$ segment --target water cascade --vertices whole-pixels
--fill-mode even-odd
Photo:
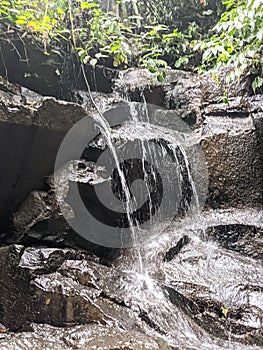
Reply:
[[[4,236],[5,244],[1,248],[0,272],[3,282],[0,300],[0,323],[8,330],[0,333],[0,348],[5,350],[22,349],[69,349],[188,350],[217,350],[221,349],[252,350],[262,349],[262,247],[263,217],[262,210],[255,204],[259,195],[253,182],[252,201],[248,206],[239,203],[238,187],[244,196],[249,192],[243,182],[248,167],[239,168],[244,158],[253,163],[253,171],[258,174],[257,141],[249,113],[227,118],[210,113],[211,108],[224,108],[210,104],[205,123],[193,126],[191,120],[184,117],[179,106],[173,110],[150,104],[143,88],[137,87],[136,94],[124,86],[125,97],[88,93],[85,109],[79,105],[46,98],[41,103],[31,131],[33,140],[43,139],[39,146],[42,155],[46,132],[35,137],[34,131],[53,125],[57,149],[54,175],[46,178],[45,187],[32,185],[27,197],[13,214],[11,230]],[[176,89],[189,83],[186,73],[172,73],[184,76],[174,79],[173,90],[166,94],[179,105],[180,96]],[[240,158],[232,160],[233,176],[229,176],[230,167],[223,168],[229,158],[239,156],[235,149],[242,150]],[[48,120],[59,112],[67,118],[64,124]],[[89,97],[101,99],[96,108],[87,102]],[[250,100],[253,116],[257,117],[256,100]],[[20,122],[24,114],[11,122]],[[43,163],[49,159],[49,155],[43,156]]]

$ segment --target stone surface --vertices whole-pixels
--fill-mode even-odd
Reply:
[[[178,348],[169,346],[165,341],[154,337],[146,336],[139,331],[129,331],[115,327],[114,330],[109,327],[100,325],[92,325],[76,326],[66,329],[56,328],[45,325],[38,325],[34,324],[33,327],[34,332],[30,332],[19,334],[9,334],[1,342],[1,350],[12,350],[14,349],[21,350],[25,349],[30,350],[67,350],[76,349],[85,350],[89,349],[100,350],[100,349],[107,350],[181,350]]]
[[[36,191],[31,192],[22,204],[12,216],[11,227],[4,238],[4,242],[9,244],[11,243],[31,245],[34,244],[45,244],[49,246],[62,247],[76,247],[81,246],[98,254],[107,258],[110,254],[114,253],[114,249],[109,249],[98,246],[79,237],[72,229],[69,225],[66,219],[73,219],[75,215],[71,207],[66,202],[70,189],[71,183],[78,183],[94,185],[108,180],[103,167],[96,167],[95,163],[85,161],[71,161],[53,175],[46,178],[46,183],[47,191]]]
[[[42,248],[24,248],[20,246],[1,247],[1,294],[0,298],[1,320],[9,335],[11,331],[30,330],[32,322],[62,327],[74,327],[62,333],[56,330],[56,336],[64,346],[78,348],[93,345],[95,349],[100,349],[103,345],[104,349],[132,349],[172,349],[165,341],[157,336],[151,336],[147,325],[140,316],[137,310],[126,305],[124,299],[120,296],[115,299],[113,295],[108,294],[106,281],[111,280],[113,270],[108,267],[99,264],[95,258],[79,251]],[[25,336],[10,338],[0,344],[2,350],[8,348],[8,344],[15,344],[18,350],[30,333],[25,333]],[[44,342],[39,339],[41,332],[31,334],[31,347],[35,350]],[[91,326],[75,327],[78,324],[91,324]],[[52,347],[52,337],[46,341]],[[46,326],[47,332],[53,328]],[[38,325],[32,328],[38,331]]]
[[[251,257],[255,259],[263,260],[263,232],[261,228],[253,226],[237,224],[235,225],[220,225],[212,227],[207,229],[206,233],[207,237],[211,239],[211,237],[217,240],[224,248],[235,251],[245,256]]]
[[[202,110],[204,106],[221,102],[223,97],[227,95],[228,99],[240,96],[245,97],[251,95],[251,77],[244,77],[239,81],[234,83],[226,88],[225,80],[229,70],[223,70],[218,74],[218,78],[214,78],[210,72],[202,75],[198,75],[193,73],[177,70],[168,70],[166,79],[163,83],[159,83],[156,78],[156,74],[151,74],[148,70],[128,69],[127,71],[121,72],[115,81],[115,89],[123,95],[128,96],[131,101],[144,102],[154,104],[164,108],[174,110],[175,115],[181,117],[190,125],[194,125],[202,116],[203,112]]]
[[[166,278],[164,287],[172,303],[183,309],[186,314],[209,333],[221,338],[241,342],[247,346],[252,343],[262,347],[262,328],[261,323],[262,315],[262,267],[256,260],[245,257],[241,255],[262,259],[262,234],[261,229],[244,225],[241,229],[234,225],[225,226],[208,228],[207,232],[210,236],[209,240],[203,235],[202,231],[189,233],[189,241],[171,261],[165,263],[163,267]],[[234,250],[237,254],[228,254],[229,250]],[[234,226],[236,233],[232,232]],[[219,245],[224,246],[222,250]]]
[[[77,259],[82,259],[78,261],[85,265],[85,258],[88,260],[89,256],[73,250],[51,249],[39,249],[29,248],[25,250],[22,246],[10,246],[1,248],[1,255],[3,258],[1,268],[1,281],[2,285],[1,302],[1,320],[6,327],[10,330],[27,329],[31,322],[45,323],[57,326],[62,326],[94,322],[97,323],[106,324],[112,320],[114,315],[120,314],[124,312],[123,319],[125,323],[129,318],[125,309],[107,299],[100,296],[101,292],[92,281],[87,281],[86,287],[78,286],[74,281],[73,276],[66,276],[62,266],[64,260]],[[99,274],[107,272],[107,268],[99,265],[93,265]],[[68,271],[71,265],[69,261]],[[87,263],[92,266],[92,262]],[[61,273],[57,272],[61,268]],[[14,315],[20,315],[15,318]]]
[[[228,207],[262,206],[262,167],[260,154],[258,146],[258,140],[254,130],[234,135],[227,133],[213,135],[202,140],[202,147],[205,152],[208,166],[209,178],[209,191],[207,201],[207,205],[213,208]]]
[[[138,262],[138,249],[124,250],[111,266],[102,265],[100,259],[79,249],[45,248],[27,247],[12,245],[0,248],[0,282],[1,286],[0,305],[0,319],[1,325],[0,348],[8,350],[14,348],[24,350],[28,344],[28,349],[37,349],[44,346],[48,349],[56,346],[62,349],[74,348],[87,349],[92,343],[94,350],[107,349],[140,349],[181,350],[200,349],[204,342],[208,348],[218,350],[226,347],[230,338],[233,345],[237,350],[252,349],[256,344],[262,347],[262,267],[258,260],[262,251],[262,212],[247,211],[233,212],[209,212],[196,222],[190,221],[188,229],[186,224],[171,229],[155,240],[139,248],[146,271],[142,275]],[[184,236],[187,227],[187,240]],[[235,234],[231,236],[231,231],[235,230]]]
[[[86,95],[83,103],[85,108],[77,104],[56,100],[53,98],[43,97],[24,88],[20,89],[13,85],[2,80],[0,83],[0,152],[1,182],[5,184],[0,190],[0,208],[1,212],[0,231],[6,230],[10,216],[14,210],[18,207],[32,190],[39,189],[43,189],[44,183],[44,177],[50,175],[54,170],[55,161],[59,147],[64,137],[71,127],[82,118],[87,115],[87,110],[89,111],[89,115],[94,114],[94,108]],[[100,101],[99,106],[101,110],[106,110],[115,103],[114,97],[97,94],[94,97],[96,101]],[[90,116],[90,127],[94,129],[94,120]],[[70,153],[65,161],[66,162],[71,159]]]
[[[127,93],[134,100],[144,101],[140,92],[145,91],[146,101],[168,108],[174,108],[174,114],[169,111],[155,114],[157,127],[169,128],[171,117],[176,127],[171,134],[162,128],[161,135],[165,142],[178,131],[185,132],[178,118],[182,118],[195,129],[196,140],[200,141],[206,154],[209,176],[209,191],[207,206],[214,210],[174,223],[164,232],[156,231],[154,241],[133,249],[111,249],[81,242],[63,218],[58,205],[67,197],[70,182],[88,183],[92,186],[96,181],[105,180],[103,170],[96,167],[95,159],[107,147],[97,137],[91,146],[96,154],[85,148],[84,160],[67,163],[72,158],[70,153],[59,175],[61,179],[59,196],[54,196],[54,183],[51,176],[57,150],[67,130],[84,115],[89,115],[90,128],[94,127],[94,112],[84,91],[78,91],[78,104],[64,102],[42,97],[23,88],[0,81],[0,109],[1,181],[6,186],[1,186],[0,195],[1,225],[6,226],[9,217],[13,213],[11,226],[0,249],[0,348],[4,350],[56,349],[133,350],[158,349],[162,350],[223,349],[233,346],[237,350],[262,348],[263,344],[262,323],[263,302],[262,297],[262,210],[262,168],[263,150],[262,95],[249,97],[249,81],[244,81],[228,91],[228,104],[220,102],[223,91],[222,81],[211,81],[211,76],[198,77],[188,72],[172,71],[165,85],[159,85],[145,70],[138,76],[138,70],[128,70],[117,89],[122,94]],[[125,129],[133,137],[131,124],[127,129],[128,108],[121,108],[107,114],[114,126],[124,124],[111,131],[114,139],[120,141]],[[102,112],[120,101],[116,95],[93,94]],[[146,136],[145,125],[141,132],[137,122],[135,128],[141,139]],[[152,140],[159,141],[154,129]],[[73,215],[70,206],[67,215]],[[233,212],[232,207],[243,208]],[[235,97],[242,92],[243,97]]]
[[[128,69],[127,71],[121,72],[115,82],[114,89],[124,97],[128,97],[131,101],[142,102],[146,101],[147,103],[157,105],[161,107],[174,110],[175,117],[180,116],[192,126],[196,121],[196,117],[200,115],[201,95],[200,84],[198,80],[198,76],[192,73],[178,70],[178,71],[170,70],[164,83],[157,82],[156,74],[152,74],[147,70]]]
[[[29,37],[21,39],[20,33],[13,30],[9,30],[1,23],[0,25],[5,37],[0,39],[2,53],[0,59],[0,75],[17,85],[26,87],[45,96],[51,96],[69,101],[78,102],[77,90],[87,90],[87,88],[78,59],[75,55],[69,54],[62,56],[52,51],[46,54],[40,49],[33,45]],[[115,70],[98,65],[95,69],[87,64],[84,68],[88,82],[92,90],[107,93],[112,92],[112,79],[117,74]]]
[[[261,112],[262,106],[262,95],[248,98],[240,97],[230,99],[228,104],[211,104],[203,108],[203,121],[200,128],[202,136],[201,144],[206,156],[209,174],[209,193],[207,205],[215,208],[224,207],[261,206],[263,202],[262,193],[263,174],[262,159],[262,149],[261,145],[262,141],[261,128],[258,117]]]

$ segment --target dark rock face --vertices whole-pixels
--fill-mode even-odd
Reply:
[[[132,101],[142,101],[144,95],[147,102],[155,104],[173,110],[172,118],[181,118],[190,126],[198,129],[201,133],[201,143],[206,156],[209,174],[209,193],[207,203],[207,207],[220,208],[250,206],[261,206],[263,202],[262,191],[263,176],[262,157],[262,95],[248,97],[251,93],[251,81],[250,77],[242,79],[225,90],[225,81],[228,71],[222,71],[216,80],[210,73],[199,76],[189,72],[175,71],[168,72],[168,77],[164,84],[158,83],[154,75],[145,70],[138,74],[138,70],[130,69],[121,76],[115,83],[118,91],[124,91]],[[222,97],[226,93],[228,97],[228,103],[222,103]]]
[[[87,288],[84,294],[80,290],[78,295],[73,280],[70,282],[62,276],[67,272],[57,273],[65,260],[80,259],[81,263],[85,265],[85,259],[93,259],[82,253],[73,250],[45,249],[39,249],[29,248],[25,250],[22,246],[10,246],[1,248],[1,252],[4,257],[1,268],[1,280],[3,284],[1,299],[1,319],[8,329],[13,331],[28,328],[29,324],[33,322],[50,324],[56,326],[66,326],[67,324],[78,324],[94,322],[104,324],[111,319],[110,313],[113,311],[109,301],[105,298],[105,313],[103,310],[103,300],[99,301],[101,292],[93,285],[94,290]],[[91,298],[97,299],[97,307]],[[87,281],[87,285],[92,285],[92,281]],[[15,314],[20,315],[14,320]],[[90,260],[88,265],[93,266]],[[106,267],[101,266],[101,269],[106,269]],[[70,264],[67,269],[70,270]],[[100,268],[99,264],[96,268]]]
[[[151,104],[157,105],[164,108],[174,110],[175,115],[182,118],[191,125],[195,124],[197,116],[200,114],[199,109],[201,102],[201,95],[200,84],[196,75],[188,72],[180,71],[169,71],[164,84],[160,84],[156,79],[156,75],[152,74],[146,70],[140,70],[140,74],[137,69],[131,69],[120,73],[119,77],[116,79],[114,88],[122,95],[127,96],[132,101],[141,102],[145,101]]]
[[[235,251],[245,256],[249,256],[255,259],[263,260],[263,234],[262,229],[254,226],[242,225],[235,224],[237,225],[220,225],[213,227],[209,228],[206,232],[208,237],[214,237],[224,248]]]
[[[28,310],[28,301],[32,299],[32,294],[29,290],[30,277],[26,270],[18,268],[19,261],[24,250],[22,246],[10,246],[6,247],[0,248],[1,252],[1,279],[0,277],[1,285],[0,308],[1,321],[7,329],[11,329],[15,331],[20,330],[25,330],[28,328],[29,324],[27,320]]]
[[[6,236],[5,241],[7,242],[23,243],[28,245],[40,242],[42,242],[48,245],[62,245],[68,238],[67,242],[69,246],[71,242],[68,236],[71,230],[69,226],[61,214],[56,201],[50,193],[42,191],[33,191],[26,199],[20,208],[13,214],[12,228],[11,232]]]
[[[44,244],[51,247],[81,247],[93,252],[100,257],[105,259],[105,263],[110,263],[110,260],[118,253],[118,249],[111,249],[94,244],[80,237],[70,226],[63,215],[60,206],[63,205],[65,209],[63,213],[67,212],[69,217],[74,217],[74,213],[69,205],[65,202],[70,189],[70,183],[89,183],[105,181],[102,176],[104,175],[103,171],[94,169],[94,163],[83,160],[69,162],[65,167],[60,170],[60,174],[55,173],[58,183],[55,184],[53,176],[46,178],[47,191],[36,191],[31,192],[23,203],[13,215],[10,229],[4,238],[4,242],[8,244],[13,243],[26,245],[27,246]],[[55,192],[55,186],[59,186],[59,192]]]
[[[44,98],[24,88],[17,90],[17,86],[0,81],[0,135],[1,157],[0,161],[1,171],[1,183],[6,184],[0,188],[0,208],[1,212],[0,231],[3,232],[7,227],[9,218],[12,213],[23,201],[32,190],[39,189],[43,189],[44,183],[44,178],[48,176],[53,172],[56,156],[61,143],[65,135],[72,126],[87,114],[86,110],[94,111],[88,97],[83,95],[85,107],[85,109],[79,105],[56,100],[52,98]],[[115,103],[114,97],[110,95],[106,97],[98,94],[93,97],[102,110]],[[94,128],[92,116],[91,118],[93,127]]]
[[[78,97],[75,91],[87,89],[79,63],[77,56],[66,55],[63,57],[53,52],[46,56],[42,50],[33,45],[25,39],[21,39],[18,33],[6,34],[5,39],[0,40],[1,47],[0,68],[0,76],[5,77],[9,82],[23,86],[45,96],[51,96],[69,101],[78,102]],[[116,72],[109,68],[99,66],[94,69],[90,66],[85,66],[85,71],[91,90],[109,93],[112,91],[112,79],[116,76]],[[6,32],[8,30],[2,29]]]
[[[185,245],[189,243],[189,237],[186,235],[185,235],[181,238],[180,238],[176,245],[174,247],[170,248],[168,252],[167,251],[164,258],[164,262],[168,262],[172,260],[180,251],[184,246]]]
[[[225,80],[229,70],[222,70],[217,78],[213,78],[211,73],[207,73],[199,76],[193,73],[177,70],[168,71],[167,78],[163,84],[158,82],[155,75],[145,70],[130,69],[124,72],[121,72],[115,81],[115,89],[125,96],[128,96],[131,101],[143,102],[145,98],[147,103],[155,104],[164,108],[174,110],[174,113],[182,118],[190,125],[194,125],[202,116],[203,107],[207,105],[220,103],[225,93],[229,99],[241,96],[245,97],[251,95],[251,77],[244,78],[228,87],[226,87]]]
[[[246,133],[242,133],[238,135],[223,134],[210,137],[202,141],[202,146],[205,152],[208,163],[210,184],[209,187],[209,195],[207,201],[207,205],[214,208],[229,207],[260,206],[262,202],[262,172],[261,159],[259,154],[258,141],[254,130]]]
[[[261,138],[259,125],[256,125],[254,121],[256,117],[260,112],[262,107],[258,104],[258,100],[262,101],[262,97],[243,98],[236,98],[230,99],[228,107],[224,104],[211,104],[204,108],[202,131],[203,136],[202,145],[205,152],[208,164],[210,184],[207,205],[215,208],[224,207],[261,206],[263,202],[262,193],[262,182],[263,176]]]
[[[257,108],[257,112],[253,114],[253,119],[257,137],[258,141],[258,146],[260,151],[261,159],[261,164],[263,164],[263,117],[262,104],[262,100],[259,95],[258,97],[257,97],[253,100],[253,104],[255,104],[255,108]],[[263,184],[262,186],[262,193],[263,191]],[[263,173],[263,168],[262,171]]]
[[[156,86],[156,96],[160,97],[159,89],[162,89],[164,98],[162,102],[155,99],[155,95],[145,99],[149,102],[165,106],[169,108],[174,108],[174,116],[170,110],[168,118],[181,118],[189,124],[193,126],[198,118],[202,137],[202,146],[206,154],[210,174],[209,197],[206,205],[216,208],[225,207],[256,206],[262,204],[262,127],[261,123],[262,105],[261,96],[253,97],[229,97],[229,105],[217,102],[214,96],[220,94],[219,89],[221,85],[211,80],[208,75],[200,78],[191,73],[175,71],[168,75],[167,82],[163,86],[155,82],[155,78],[146,71],[140,72],[140,79],[135,79],[138,74],[138,70],[129,70],[124,73],[124,77],[116,82],[117,90],[126,91],[130,94],[140,92],[134,99],[142,99],[141,95],[149,86],[149,93],[154,95]],[[0,85],[2,106],[0,110],[0,125],[1,147],[3,154],[1,166],[1,181],[6,184],[0,189],[1,231],[5,231],[11,214],[33,189],[43,189],[43,177],[48,175],[52,172],[57,151],[66,132],[85,114],[87,109],[92,111],[92,107],[85,93],[79,91],[79,96],[85,107],[85,111],[80,105],[60,102],[49,98],[44,98],[27,90],[2,81]],[[114,95],[101,95],[93,95],[101,110],[105,110],[118,101],[118,97]],[[204,92],[200,79],[204,79],[206,87],[209,80],[211,85],[211,96],[201,97]],[[241,89],[236,88],[229,94],[232,96]],[[163,116],[160,123],[165,123]],[[41,162],[38,161],[41,153]]]
[[[0,204],[1,216],[1,230],[6,228],[8,218],[17,206],[21,203],[31,190],[43,187],[43,179],[53,171],[54,167],[55,158],[61,142],[67,130],[67,127],[71,126],[82,116],[84,112],[80,107],[62,104],[51,99],[43,101],[38,110],[25,107],[27,106],[10,106],[2,105],[0,112],[0,129],[1,149],[5,151],[1,159],[1,169],[6,169],[1,171],[1,181],[6,186],[1,186],[0,195],[1,200]],[[38,160],[41,156],[41,161]]]

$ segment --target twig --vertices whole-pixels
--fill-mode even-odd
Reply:
[[[74,31],[74,23],[72,9],[72,4],[71,0],[68,0],[68,4],[69,16],[71,28],[71,32],[72,40],[74,48],[76,48],[76,39]]]

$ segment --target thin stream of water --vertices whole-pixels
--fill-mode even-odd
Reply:
[[[167,298],[161,285],[168,281],[160,281],[157,275],[152,274],[154,264],[157,271],[156,263],[160,248],[160,245],[165,244],[165,237],[162,238],[161,242],[143,247],[138,245],[137,237],[139,228],[139,225],[134,225],[132,214],[134,210],[129,187],[126,182],[125,175],[120,166],[118,154],[114,144],[114,138],[110,130],[110,125],[100,112],[96,118],[97,124],[108,145],[116,165],[122,188],[126,198],[126,210],[131,232],[133,244],[130,255],[124,260],[119,265],[117,269],[126,275],[126,279],[119,281],[120,285],[113,286],[136,308],[140,305],[146,307],[147,314],[155,321],[164,333],[162,337],[167,340],[174,346],[182,346],[187,340],[187,344],[192,344],[192,349],[197,349],[202,343],[202,349],[212,350],[220,350],[223,346],[229,349],[242,349],[242,346],[232,341],[231,327],[229,333],[228,342],[216,341],[202,329],[189,319],[181,309],[173,304]],[[183,182],[182,169],[177,154],[179,148],[186,171],[192,195],[188,216],[186,214],[185,221],[186,225],[181,227],[180,232],[189,234],[193,240],[197,242],[197,250],[201,252],[203,248],[199,245],[197,236],[191,236],[189,232],[189,227],[194,227],[199,214],[199,200],[197,191],[187,154],[183,145],[174,144],[170,148],[174,156],[176,166],[179,172],[179,177]],[[192,278],[199,280],[203,270],[208,268],[213,271],[216,261],[213,257],[217,248],[212,246],[207,250],[206,259],[193,273]],[[144,179],[146,185],[148,196],[150,193],[150,188],[148,182],[148,176],[145,170],[144,163],[146,159],[146,154],[149,154],[153,164],[158,157],[152,150],[148,140],[142,137],[141,141],[142,155],[143,153],[142,165],[145,176]],[[140,130],[140,125],[143,122],[142,128],[150,128],[149,117],[146,124],[141,118],[133,104],[129,102],[129,98],[126,98],[130,108],[130,118],[132,123],[136,124],[136,131]],[[210,276],[203,276],[203,283],[210,285]],[[144,97],[144,106],[146,117],[148,112],[146,101]],[[221,288],[217,287],[214,292],[218,294],[221,300],[220,293]],[[139,271],[133,268],[139,264]],[[150,202],[150,208],[154,207],[154,203]],[[135,137],[140,138],[140,133],[138,132]],[[163,147],[161,152],[166,152]],[[226,300],[230,296],[227,293]],[[205,234],[202,225],[203,234]]]
[[[85,70],[83,64],[81,64],[81,67],[85,82],[92,102],[98,113],[97,115],[95,114],[94,118],[101,132],[105,139],[114,159],[117,171],[120,178],[122,190],[125,195],[125,199],[126,212],[129,225],[131,231],[132,241],[134,246],[137,246],[137,235],[136,231],[131,214],[134,210],[132,203],[131,195],[126,181],[124,173],[121,168],[119,159],[115,148],[112,141],[111,134],[110,130],[111,130],[110,126],[107,120],[103,115],[97,106],[92,96],[89,84],[86,77]],[[138,256],[140,272],[142,273],[143,269],[142,258],[138,249]]]

